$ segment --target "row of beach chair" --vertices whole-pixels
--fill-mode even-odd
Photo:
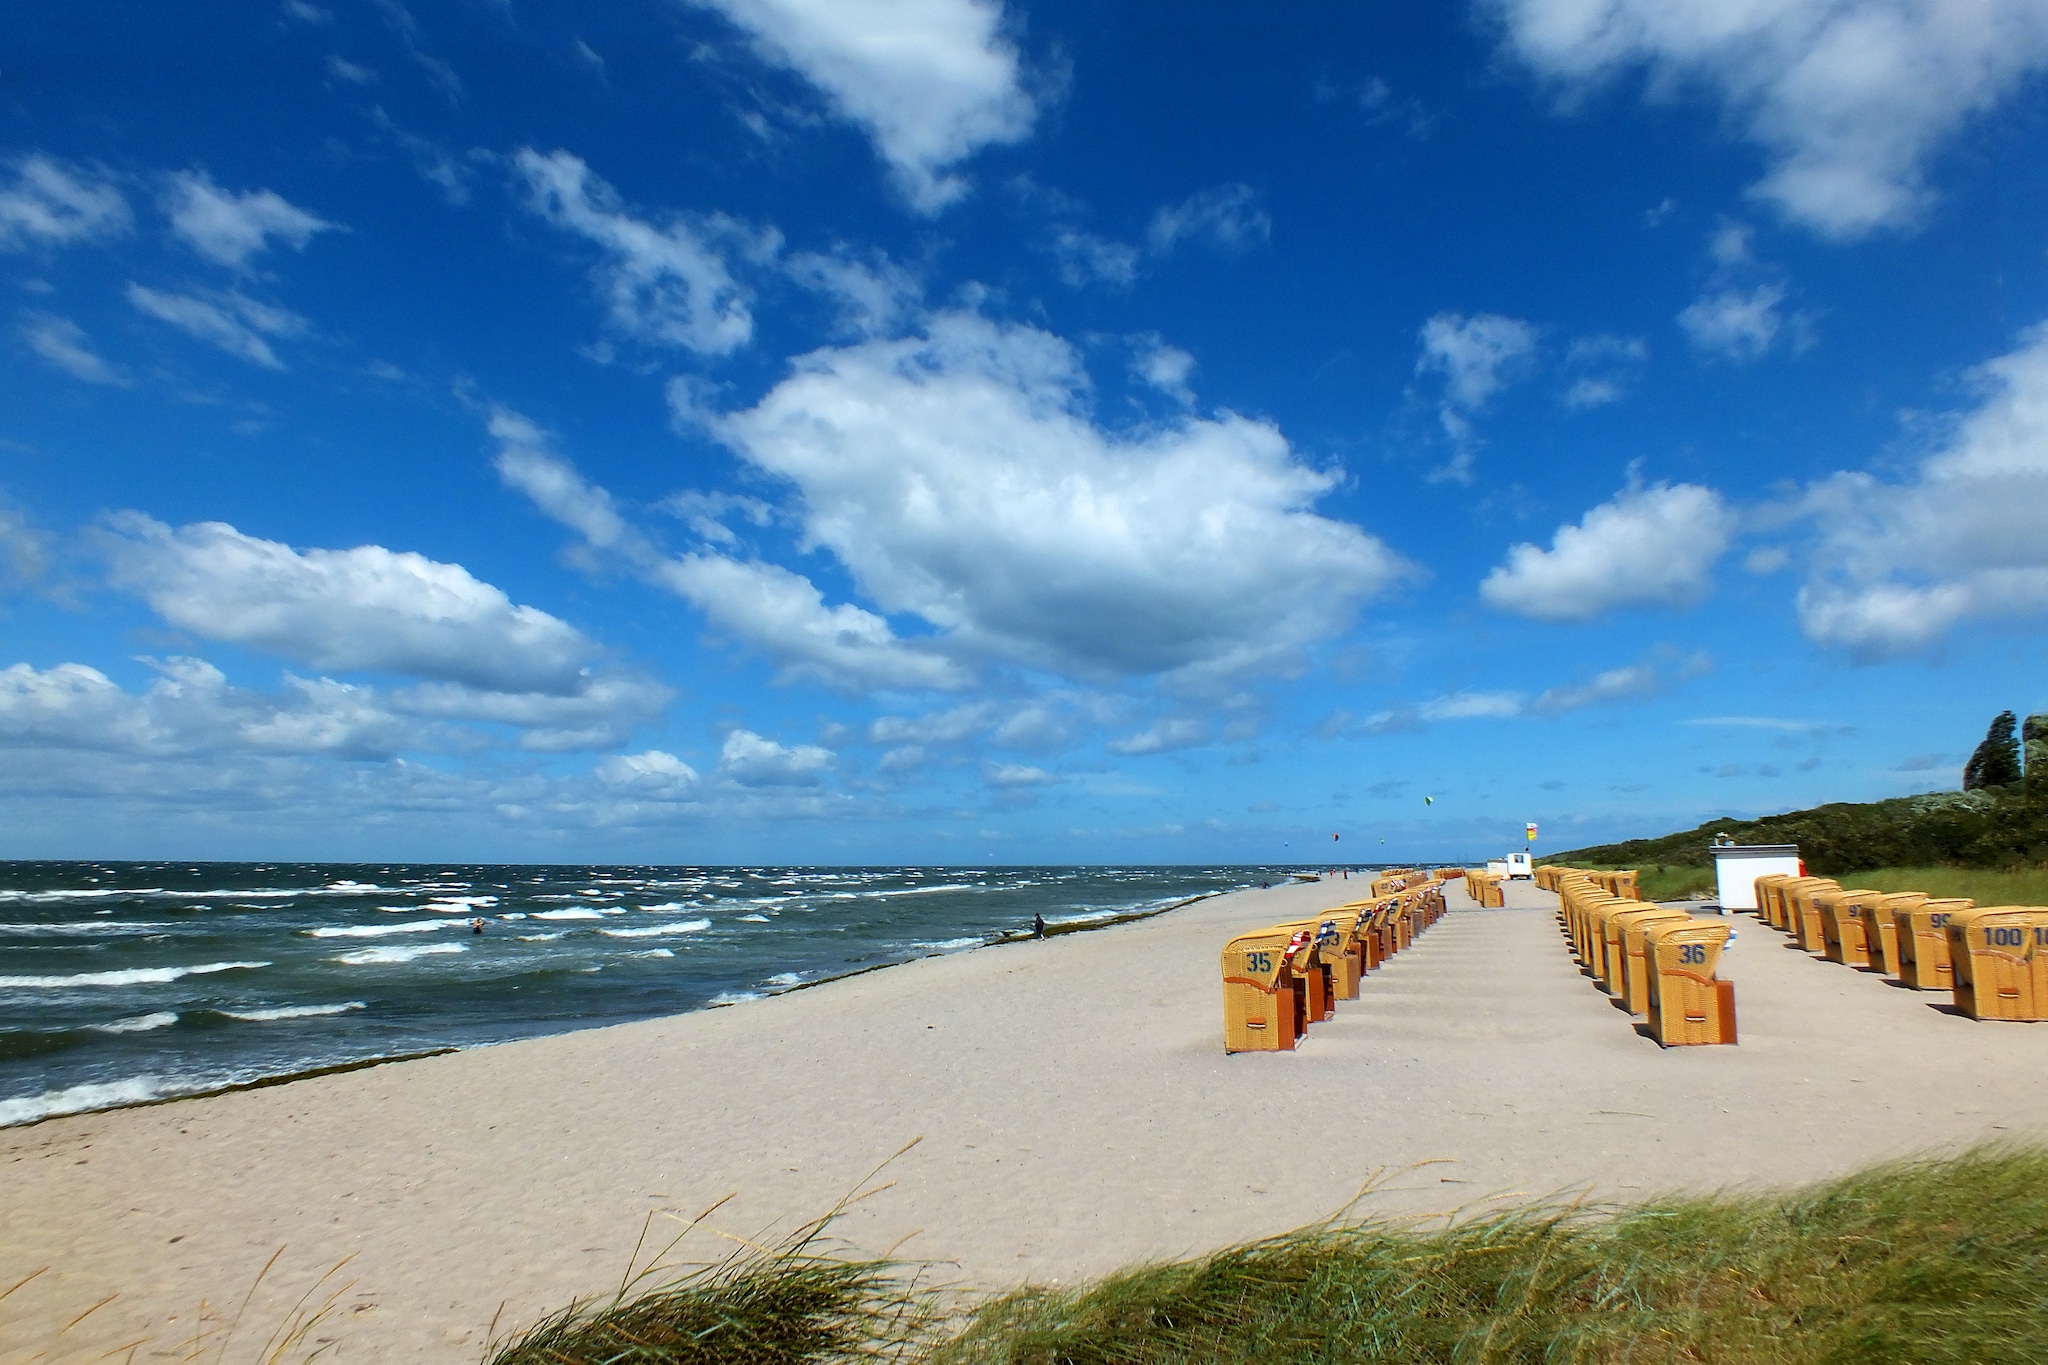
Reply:
[[[1662,1046],[1733,1044],[1737,1041],[1733,982],[1716,977],[1720,956],[1732,932],[1724,919],[1696,917],[1684,910],[1639,900],[1634,872],[1599,872],[1548,865],[1534,869],[1535,884],[1560,896],[1559,922],[1582,971],[1596,980],[1632,1016],[1645,1016],[1651,1036]]]
[[[1353,902],[1309,918],[1285,922],[1231,938],[1222,952],[1225,1052],[1294,1051],[1312,1024],[1334,1018],[1337,1001],[1358,999],[1360,979],[1407,946],[1443,915],[1443,874],[1407,871],[1377,878],[1370,899]]]
[[[1758,918],[1791,935],[1801,948],[1830,960],[1894,979],[1915,990],[1950,991],[1957,1010],[1975,1019],[2048,1020],[2048,907],[2012,906],[1978,907],[1973,900],[1934,898],[1924,894],[1847,890],[1830,878],[1771,874],[1755,879]]]

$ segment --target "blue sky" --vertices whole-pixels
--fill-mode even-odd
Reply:
[[[1477,856],[1518,842],[1524,820],[1553,848],[1775,810],[1948,787],[1994,711],[2048,708],[2048,6],[2037,0],[1479,0],[1443,6],[1062,5],[1029,0],[630,0],[624,4],[294,0],[193,7],[7,4],[0,59],[0,856],[835,862],[1200,862]]]

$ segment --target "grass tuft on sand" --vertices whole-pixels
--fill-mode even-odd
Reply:
[[[499,1350],[490,1365],[595,1365],[599,1362],[830,1362],[885,1357],[934,1365],[1194,1365],[1198,1362],[1601,1362],[1739,1361],[1745,1365],[1962,1364],[1992,1360],[2048,1360],[2048,1149],[1990,1147],[1952,1158],[1892,1163],[1790,1194],[1670,1198],[1618,1209],[1542,1206],[1430,1227],[1376,1220],[1335,1221],[1184,1262],[1139,1266],[1071,1290],[1028,1288],[990,1299],[948,1324],[929,1311],[935,1301],[877,1262],[847,1263],[841,1272],[806,1255],[749,1256],[706,1276],[558,1315]]]

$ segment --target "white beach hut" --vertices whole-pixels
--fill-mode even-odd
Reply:
[[[1717,840],[1712,847],[1716,871],[1719,904],[1723,910],[1757,910],[1754,879],[1768,874],[1805,875],[1797,845],[1741,845]]]

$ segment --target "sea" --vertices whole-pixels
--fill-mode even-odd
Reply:
[[[0,1125],[263,1083],[388,1059],[717,1007],[935,954],[974,950],[1028,933],[1036,915],[1069,932],[1160,911],[1199,897],[1285,880],[1294,869],[1274,867],[723,867],[0,862]]]

